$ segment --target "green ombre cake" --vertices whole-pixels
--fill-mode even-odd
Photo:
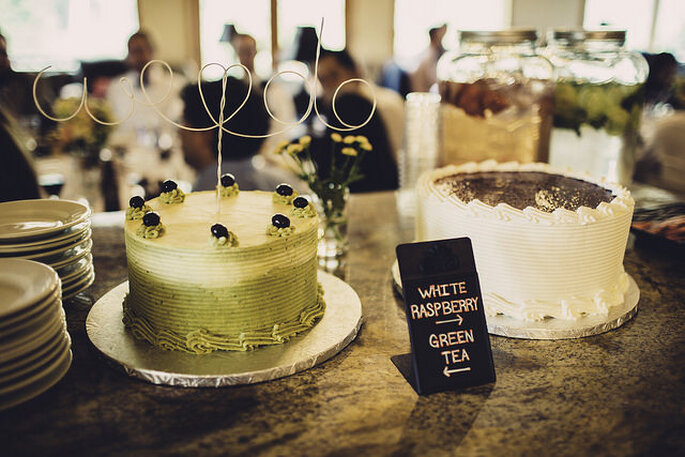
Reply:
[[[129,292],[123,304],[125,326],[137,337],[159,347],[199,354],[220,350],[246,351],[261,346],[285,343],[293,335],[311,328],[323,315],[325,307],[317,280],[317,240],[318,218],[284,217],[292,211],[292,204],[274,203],[270,192],[240,192],[220,200],[220,212],[217,216],[216,192],[187,193],[183,202],[174,205],[162,203],[158,197],[145,203],[158,215],[164,230],[158,238],[140,237],[142,220],[126,220],[125,236],[129,278]],[[268,235],[273,232],[288,233],[280,236]],[[147,219],[158,223],[156,216]]]

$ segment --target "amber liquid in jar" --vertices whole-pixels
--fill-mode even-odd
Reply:
[[[493,159],[499,162],[514,161],[522,162],[547,161],[552,118],[553,95],[552,66],[546,59],[535,54],[533,45],[536,33],[528,31],[524,33],[504,31],[500,32],[462,32],[462,40],[469,39],[463,54],[455,58],[447,56],[440,65],[438,89],[442,99],[443,163],[457,163]]]

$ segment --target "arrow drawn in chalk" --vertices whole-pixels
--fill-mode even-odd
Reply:
[[[458,322],[459,327],[463,322],[463,318],[461,315],[457,314],[457,318],[448,320],[441,321],[437,321],[434,323],[439,324],[443,324],[447,323]]]
[[[471,369],[471,367],[462,368],[458,369],[449,370],[447,366],[444,367],[443,373],[446,377],[450,377],[452,373],[464,372],[472,370]]]

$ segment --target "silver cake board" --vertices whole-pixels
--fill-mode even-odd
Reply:
[[[569,339],[597,335],[618,328],[637,314],[639,297],[639,289],[633,278],[628,275],[629,285],[624,295],[624,300],[621,305],[612,307],[606,316],[599,315],[587,316],[574,320],[566,320],[550,318],[540,321],[524,321],[501,315],[487,317],[488,333],[495,335],[513,338],[532,339]],[[400,296],[402,295],[402,287],[398,263],[395,261],[392,267],[393,286]]]
[[[86,322],[87,334],[93,345],[116,366],[130,376],[155,384],[185,387],[216,387],[249,384],[285,377],[321,364],[344,349],[357,335],[362,323],[361,303],[357,294],[347,283],[332,275],[319,271],[318,279],[323,287],[326,309],[323,317],[313,328],[294,337],[282,345],[268,346],[245,352],[221,351],[200,355],[162,349],[137,339],[123,325],[122,302],[128,290],[128,280],[112,289],[96,302],[89,313]]]

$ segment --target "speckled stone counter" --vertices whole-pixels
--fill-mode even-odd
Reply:
[[[87,340],[84,323],[90,305],[108,290],[126,279],[122,228],[96,228],[93,234],[96,281],[90,290],[65,305],[75,360],[66,377],[48,392],[30,402],[0,413],[1,456],[226,456],[233,455],[256,456],[578,456],[685,455],[685,253],[654,245],[631,245],[625,259],[626,270],[635,278],[641,292],[638,316],[624,326],[607,334],[575,340],[535,341],[491,337],[498,382],[487,386],[418,397],[389,359],[410,349],[402,302],[394,295],[390,274],[395,245],[412,239],[411,221],[396,214],[394,193],[353,196],[351,203],[351,248],[345,265],[338,271],[360,295],[365,318],[359,337],[339,355],[320,366],[290,377],[256,385],[216,389],[187,389],[155,386],[133,379],[111,368]]]

